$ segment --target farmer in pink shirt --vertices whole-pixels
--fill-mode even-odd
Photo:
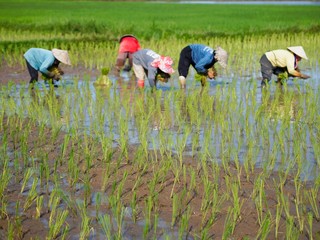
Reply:
[[[121,37],[119,41],[120,45],[118,54],[116,62],[116,69],[118,73],[120,72],[123,67],[124,72],[125,71],[130,71],[132,67],[132,56],[136,51],[140,50],[140,45],[138,39],[134,36],[130,34],[126,34]],[[128,63],[124,68],[125,63],[128,58]]]

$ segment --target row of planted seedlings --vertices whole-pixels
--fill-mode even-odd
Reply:
[[[12,85],[2,88],[1,101],[7,103],[1,107],[1,154],[3,158],[1,165],[1,218],[7,222],[7,237],[12,238],[26,236],[28,231],[24,227],[25,220],[38,222],[48,238],[75,236],[84,239],[89,236],[104,235],[110,238],[134,237],[143,238],[162,236],[169,238],[177,235],[181,238],[193,237],[206,239],[213,235],[225,239],[240,234],[239,230],[246,224],[252,224],[253,228],[245,235],[265,239],[271,237],[280,238],[284,236],[296,239],[302,236],[316,239],[319,226],[319,123],[319,90],[307,85],[303,88],[291,89],[285,85],[282,89],[273,88],[261,93],[255,85],[250,87],[243,82],[238,93],[236,89],[236,82],[228,86],[218,86],[213,96],[209,89],[188,91],[158,91],[154,92],[112,88],[95,90],[88,80],[79,84],[76,79],[74,85],[56,89],[40,89],[30,92]],[[306,180],[312,175],[313,181]]]
[[[218,77],[233,78],[243,78],[248,79],[252,77],[257,79],[261,77],[259,59],[267,51],[278,49],[285,49],[289,46],[303,45],[309,59],[308,61],[303,60],[299,63],[299,67],[311,75],[310,69],[316,69],[319,64],[317,47],[320,42],[320,38],[319,34],[309,33],[299,33],[295,34],[287,33],[279,33],[277,34],[271,34],[268,39],[261,35],[250,35],[241,37],[237,36],[228,36],[224,37],[218,36],[205,39],[189,38],[188,39],[173,37],[144,39],[138,36],[142,48],[149,48],[162,55],[170,56],[174,62],[174,68],[178,67],[180,52],[184,47],[191,43],[200,43],[205,44],[213,48],[220,46],[229,53],[229,61],[228,68],[224,71],[218,71]],[[119,46],[117,41],[113,39],[98,41],[93,41],[81,40],[81,37],[76,34],[73,36],[65,35],[65,41],[58,41],[49,34],[47,39],[53,39],[46,41],[37,41],[35,45],[32,41],[39,35],[34,36],[28,32],[23,32],[15,33],[10,31],[4,35],[4,40],[10,39],[14,42],[4,43],[1,55],[6,61],[9,66],[19,65],[26,69],[24,58],[22,56],[29,48],[35,46],[47,49],[58,48],[68,50],[72,63],[72,67],[84,66],[87,70],[99,69],[106,67],[112,67],[115,63]],[[1,33],[5,33],[3,29]],[[173,48],[167,46],[175,46]]]

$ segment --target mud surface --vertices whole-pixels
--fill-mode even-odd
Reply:
[[[78,239],[82,220],[80,209],[75,202],[85,203],[90,221],[90,228],[95,229],[90,233],[91,239],[104,239],[103,232],[95,216],[112,213],[112,204],[105,199],[115,194],[115,189],[122,183],[124,188],[121,192],[121,205],[128,210],[124,218],[123,239],[141,239],[145,224],[146,205],[150,196],[154,196],[155,210],[163,224],[159,226],[157,236],[160,240],[164,235],[174,236],[178,231],[178,223],[186,211],[190,211],[190,218],[188,222],[188,230],[185,234],[185,239],[201,238],[201,229],[208,227],[207,238],[221,239],[224,231],[229,208],[234,205],[234,200],[225,198],[226,182],[240,182],[241,187],[238,194],[239,201],[242,205],[240,216],[236,221],[236,225],[232,239],[254,238],[257,234],[259,229],[258,217],[254,199],[256,194],[254,187],[261,171],[257,169],[248,176],[239,174],[231,162],[227,172],[221,168],[218,172],[209,165],[205,170],[198,160],[190,157],[183,160],[187,174],[180,173],[179,180],[175,182],[175,173],[169,169],[166,175],[161,177],[155,185],[154,190],[150,192],[150,184],[158,170],[162,167],[164,163],[160,157],[154,162],[155,154],[150,152],[150,159],[145,161],[154,161],[153,169],[147,169],[135,163],[136,149],[134,145],[129,148],[128,158],[124,158],[117,148],[111,150],[109,155],[110,169],[105,168],[105,157],[101,150],[101,146],[92,146],[94,154],[92,163],[88,168],[83,152],[83,141],[79,138],[79,144],[68,147],[62,160],[61,153],[65,135],[62,131],[53,138],[53,134],[50,128],[44,129],[46,138],[39,139],[39,126],[25,119],[20,126],[24,128],[27,124],[30,129],[27,141],[27,147],[30,154],[30,162],[19,159],[21,168],[15,169],[11,168],[12,177],[4,192],[7,204],[7,213],[1,215],[0,226],[0,236],[7,236],[8,228],[8,220],[17,229],[15,239],[44,239],[48,234],[48,224],[51,214],[50,208],[44,207],[36,218],[36,205],[34,201],[29,208],[24,210],[31,184],[21,193],[21,187],[25,168],[30,168],[33,164],[40,165],[43,160],[39,159],[39,155],[46,156],[49,166],[48,179],[39,178],[41,183],[37,194],[44,196],[44,206],[48,205],[53,189],[58,186],[66,199],[61,200],[60,207],[69,211],[69,216],[66,222],[69,228],[68,239]],[[272,173],[265,181],[264,215],[268,212],[275,218],[278,203],[277,194],[277,185],[280,181],[278,173]],[[21,150],[22,146],[15,141],[19,135],[9,133],[14,131],[11,126],[6,124],[8,119],[4,119],[0,135],[9,135],[9,144],[6,150],[13,153]],[[284,192],[290,204],[290,212],[295,215],[294,201],[295,197],[295,189],[293,180],[288,177],[284,185]],[[71,154],[77,158],[80,170],[77,184],[72,184],[69,177],[68,162]],[[207,171],[209,175],[209,180],[215,183],[208,196],[208,211],[201,211],[205,197],[205,189],[202,183],[202,178]],[[279,239],[285,238],[287,218],[283,212],[281,216],[278,235]],[[177,223],[172,226],[173,195],[177,196],[179,203],[179,209],[177,217]],[[133,188],[136,195],[136,203],[138,211],[134,214],[129,211],[133,197]],[[195,172],[196,188],[191,188],[191,172]],[[95,197],[98,192],[103,200],[98,210]],[[319,236],[320,222],[313,225],[314,234]],[[178,164],[174,156],[167,156],[172,159],[172,164]],[[215,212],[211,211],[212,204],[218,204]],[[275,232],[271,232],[268,239],[274,239]],[[207,222],[214,213],[214,222]],[[304,237],[299,239],[309,239],[306,232]],[[14,158],[8,160],[14,166]],[[153,236],[152,228],[147,235]],[[90,186],[86,188],[86,178]],[[184,192],[184,189],[192,189],[192,191]],[[21,121],[11,119],[10,122]],[[122,182],[125,175],[127,180]],[[151,222],[155,221],[153,216]]]
[[[27,68],[18,64],[17,64],[13,66],[9,66],[6,62],[2,62],[2,64],[0,67],[0,84],[7,84],[10,82],[12,82],[16,84],[25,84],[29,83],[30,77]],[[68,78],[79,77],[89,76],[93,79],[97,79],[96,78],[100,73],[100,71],[96,69],[92,70],[86,68],[82,66],[79,66],[75,67],[63,65],[64,66],[61,66],[64,71],[66,76],[68,76]],[[39,74],[39,81],[41,81],[41,74]]]

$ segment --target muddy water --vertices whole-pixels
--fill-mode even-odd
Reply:
[[[242,163],[247,159],[249,149],[254,152],[255,167],[263,167],[268,160],[272,158],[273,149],[278,143],[275,132],[281,129],[283,122],[283,107],[280,100],[278,108],[271,113],[264,113],[268,117],[265,121],[269,129],[269,147],[265,148],[262,141],[255,143],[254,147],[249,148],[246,144],[240,144],[235,136],[224,147],[222,144],[224,136],[219,124],[201,125],[199,129],[193,129],[186,141],[186,145],[183,154],[185,156],[192,156],[197,160],[202,157],[205,139],[209,137],[211,155],[208,160],[221,162],[225,149],[237,149],[238,160]],[[115,87],[108,89],[98,89],[93,86],[92,81],[88,82],[85,78],[75,82],[69,75],[54,92],[58,100],[67,96],[73,108],[80,112],[77,102],[80,93],[84,98],[87,91],[92,96],[84,107],[85,116],[80,124],[71,119],[67,122],[63,109],[60,109],[61,119],[64,123],[64,130],[69,131],[68,127],[77,124],[81,130],[91,133],[90,129],[94,123],[94,112],[90,112],[90,106],[95,104],[98,98],[105,98],[104,111],[115,111],[108,105],[108,100],[124,95],[124,89],[131,89],[133,93],[130,97],[132,97],[132,103],[138,94],[131,74],[124,74],[119,78],[111,77]],[[307,74],[314,76],[308,82],[288,80],[288,92],[294,96],[291,103],[290,122],[285,140],[286,160],[294,159],[294,141],[292,137],[295,129],[297,109],[303,107],[304,102],[294,101],[302,95],[307,96],[312,91],[319,89],[319,72],[317,68]],[[246,98],[246,93],[255,87],[251,76],[242,76],[237,78],[233,77],[222,77],[210,82],[208,90],[209,96],[216,96],[223,90],[234,89],[239,101],[245,101],[244,111],[254,105],[253,99],[259,107],[262,103],[263,93],[260,88],[256,88],[255,99]],[[148,132],[148,146],[150,150],[158,149],[160,144],[159,137],[160,131],[168,137],[172,144],[170,148],[173,154],[179,153],[176,148],[178,138],[183,137],[183,133],[175,123],[165,129],[159,129],[157,122],[150,122]],[[319,175],[319,169],[316,162],[319,157],[315,154],[311,140],[312,130],[306,128],[304,139],[306,146],[303,163],[302,179],[312,180]],[[140,231],[140,235],[126,230],[121,233],[125,239],[135,239],[131,236],[140,236],[146,223],[144,219],[133,223],[132,218],[132,208],[125,206],[123,224],[132,231],[134,225],[134,231]],[[84,204],[84,185],[79,183],[75,185],[76,192],[70,194],[68,187],[67,175],[60,175],[62,181],[61,186],[65,195],[79,204]],[[112,145],[117,148],[120,139],[118,122],[114,122],[113,128],[107,119],[103,127],[106,135],[113,138]],[[16,101],[27,101],[31,103],[34,99],[30,96],[25,86],[18,86],[9,93],[10,97],[15,97]],[[140,143],[139,136],[135,120],[132,116],[128,121],[128,136],[129,144],[135,145]],[[171,227],[170,221],[159,218],[157,224],[157,230],[173,237],[178,237],[178,229]],[[169,93],[180,91],[177,81],[169,84],[159,85],[159,90],[162,90],[162,99],[173,96]],[[86,213],[93,218],[97,213],[96,207],[99,190],[91,194],[91,204]],[[187,83],[186,96],[191,95],[196,91],[200,92],[200,84],[192,80],[192,73]],[[91,233],[89,239],[104,239],[105,234],[100,227],[95,227],[95,231]],[[270,97],[269,101],[270,107],[275,99],[277,87],[273,85],[270,90]],[[284,158],[278,153],[275,157],[275,170],[283,164]],[[108,205],[108,195],[101,193],[101,205]],[[249,114],[248,124],[250,128],[256,124],[253,114]],[[76,227],[72,233],[70,239],[79,239],[79,231]],[[8,205],[8,213],[15,214],[15,203]],[[48,228],[48,218],[44,217],[40,219],[44,227]],[[41,83],[38,87],[43,94],[48,88]],[[192,151],[195,135],[198,139],[198,147]],[[55,183],[49,183],[47,191],[52,192]],[[174,103],[170,110],[173,117],[175,113]],[[208,126],[212,127],[212,132],[208,136]],[[45,207],[50,197],[45,196]],[[91,225],[98,226],[98,222],[94,220]],[[98,212],[108,213],[106,209],[102,209]],[[249,137],[243,132],[244,141]],[[306,127],[305,122],[298,122],[302,126]],[[27,196],[29,191],[25,191],[22,196]],[[149,91],[147,83],[144,92]],[[67,90],[77,89],[78,93]],[[68,208],[64,202],[61,207]],[[116,225],[116,218],[111,220]],[[30,188],[32,181],[27,187]],[[45,191],[39,189],[40,193]],[[101,94],[102,90],[106,95]],[[288,161],[288,166],[292,163]],[[76,226],[81,225],[76,222]],[[185,239],[189,239],[186,235]]]
[[[236,88],[236,93],[238,96],[242,95],[244,90],[242,84],[247,81],[248,88],[252,88],[254,84],[252,78],[243,77],[236,79],[229,79],[219,78],[214,81],[210,81],[209,94],[213,96],[223,88]],[[314,171],[317,165],[316,158],[320,157],[315,155],[310,137],[310,130],[306,131],[305,141],[307,148],[305,153],[306,163],[301,174],[301,178],[311,180],[319,174],[318,170]],[[306,83],[312,88],[316,90],[319,86],[319,79],[316,77],[311,79],[307,82],[303,81],[293,81],[293,79],[288,80],[287,85],[288,91],[296,96],[301,95],[307,95],[310,89],[306,87]],[[283,116],[283,103],[280,102],[278,108],[269,119],[270,125],[270,146],[268,154],[272,152],[274,146],[278,144],[275,136],[274,127],[275,121],[278,122],[276,128],[277,130],[281,129],[281,120],[286,116]],[[222,133],[218,131],[212,131],[211,141],[215,154],[212,158],[215,161],[221,162],[221,155],[225,149],[221,146],[222,137]],[[155,123],[151,123],[149,131],[149,150],[159,149],[159,126]],[[129,119],[128,126],[128,135],[129,144],[135,145],[140,143],[138,131],[133,119]],[[176,139],[182,137],[183,133],[177,132],[178,126],[171,126],[171,128],[164,130],[164,134],[168,134],[172,140],[173,145],[171,148],[172,153],[177,153],[175,147],[177,143]],[[195,133],[193,131],[187,139],[183,155],[201,155],[202,148],[198,147],[196,151],[192,151],[193,138]],[[240,146],[237,140],[234,138],[230,144],[238,150],[238,157],[240,162],[244,163],[249,150],[245,145]],[[265,164],[266,156],[261,143],[257,143],[255,151],[257,155],[256,166],[261,168]],[[122,86],[118,86],[116,91],[111,91],[110,94],[120,94],[121,90],[126,87],[133,88],[131,75],[122,74]],[[293,135],[296,111],[298,102],[292,100],[290,115],[290,126],[287,130],[290,136]],[[163,91],[163,97],[170,91],[180,91],[177,81],[170,85],[160,84],[157,88]],[[294,152],[293,139],[286,139],[287,157],[294,157]],[[189,87],[186,91],[197,91],[201,88],[199,83],[192,82],[192,76],[187,83]],[[199,141],[199,146],[203,145],[206,130],[204,125],[198,133]],[[117,146],[120,138],[116,124],[114,127],[114,136],[113,147]],[[261,104],[262,94],[261,88],[258,87],[256,93],[256,101],[258,105]],[[275,171],[281,164],[283,156],[280,154],[276,155]],[[271,95],[269,104],[272,105],[277,87],[270,88]],[[255,124],[254,116],[250,115],[249,120],[251,126]],[[93,86],[89,86],[93,96],[95,96],[97,90]],[[313,76],[319,76],[316,68],[315,71],[309,74]],[[90,127],[89,120],[83,123],[85,127]],[[106,133],[110,131],[107,123],[105,129]],[[245,105],[249,107],[253,104],[249,102]],[[117,79],[113,78],[114,84],[117,84]],[[80,80],[79,85],[81,91],[82,84]]]
[[[245,100],[246,91],[250,91],[257,84],[255,100],[257,105],[261,105],[263,96],[259,81],[253,79],[260,79],[255,72],[249,76],[231,77],[219,77],[215,80],[209,81],[209,88],[208,92],[210,96],[215,96],[222,89],[227,89],[234,88],[239,101],[246,101],[244,110],[254,104],[251,99]],[[110,99],[114,99],[115,96],[121,96],[124,89],[131,89],[133,93],[131,97],[135,97],[137,90],[135,87],[134,77],[132,73],[123,72],[119,78],[110,74],[110,78],[113,82],[113,87],[107,90],[104,88],[98,89],[90,82],[81,80],[77,81],[79,92],[86,91],[89,84],[89,90],[93,100],[95,102],[100,95],[101,98],[101,91],[109,93],[105,95]],[[210,138],[211,150],[213,154],[211,157],[213,161],[222,162],[221,156],[226,148],[233,148],[237,149],[239,161],[243,164],[248,154],[248,147],[244,144],[239,144],[237,139],[233,138],[229,145],[223,147],[221,144],[223,136],[220,129],[213,129]],[[317,91],[319,88],[319,82],[320,75],[318,66],[312,70],[305,72],[313,77],[307,81],[290,79],[287,82],[287,89],[289,93],[294,95],[293,100],[302,95],[307,96],[309,91]],[[306,158],[301,178],[311,180],[318,176],[319,172],[317,165],[317,157],[314,152],[310,136],[311,132],[308,128],[305,133],[305,142],[306,146],[305,157]],[[204,143],[206,135],[207,126],[203,126],[196,132],[193,130],[187,138],[183,154],[189,156],[201,156],[203,148],[201,147]],[[269,139],[270,145],[267,158],[268,159],[275,146],[277,146],[278,142],[275,136],[275,131],[281,130],[281,122],[284,118],[283,111],[283,103],[279,102],[277,109],[273,109],[267,121],[269,125]],[[295,116],[299,107],[303,107],[303,103],[292,100],[291,104],[290,119],[290,125],[287,130],[289,138],[286,139],[286,158],[294,158],[294,149],[292,136],[295,130],[294,126],[296,123]],[[159,149],[159,124],[150,122],[148,133],[148,145],[150,150]],[[172,142],[173,146],[169,147],[173,154],[177,154],[177,139],[183,137],[184,133],[178,132],[179,126],[173,125],[164,130],[162,134],[167,134]],[[138,130],[133,116],[128,119],[128,141],[130,145],[136,145],[140,143]],[[115,121],[110,129],[110,123],[107,119],[104,126],[106,135],[113,137],[113,147],[117,147],[120,141],[119,127]],[[266,151],[261,140],[254,148],[256,156],[256,167],[263,167],[266,159]],[[178,81],[172,81],[166,84],[158,83],[158,89],[162,91],[162,98],[165,98],[172,91],[180,91]],[[194,72],[191,73],[187,80],[187,86],[186,95],[191,94],[195,91],[200,92],[201,87],[199,82],[193,81],[193,76]],[[74,82],[71,76],[66,76],[64,81],[60,83],[60,86],[56,92],[57,98],[60,94],[64,94],[63,88],[74,87]],[[93,114],[85,111],[87,115],[84,117],[84,121],[80,124],[80,128],[84,131],[88,131],[94,122],[94,117],[88,116]],[[270,107],[275,99],[276,92],[278,88],[275,84],[269,89],[270,95],[269,103]],[[278,153],[276,157],[275,170],[283,161],[283,156]],[[75,103],[74,108],[79,108],[76,103],[76,95],[68,93],[70,100]],[[255,125],[254,116],[250,113],[248,121],[251,126]],[[198,137],[198,147],[194,150],[193,143],[194,136]],[[25,86],[17,86],[16,93],[23,92]],[[75,121],[71,119],[67,126],[71,126]],[[37,86],[41,89],[46,87],[42,83]],[[104,111],[115,111],[108,109],[107,102]],[[147,81],[145,91],[150,91]],[[62,121],[66,121],[61,111],[61,117]],[[174,108],[172,105],[171,114],[174,115]],[[246,139],[249,137],[244,135],[243,138]],[[301,122],[300,124],[304,125],[307,123]],[[17,101],[21,100],[18,96]],[[112,136],[109,134],[112,130]],[[96,94],[100,91],[99,96]]]

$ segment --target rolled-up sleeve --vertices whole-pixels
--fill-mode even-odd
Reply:
[[[295,61],[294,57],[287,57],[287,69],[289,73],[289,74],[294,75],[295,75],[296,71],[294,65],[294,61]]]
[[[42,73],[47,74],[45,75],[49,74],[48,68],[52,66],[53,64],[55,59],[53,58],[47,58],[41,65],[39,68],[39,71]]]

